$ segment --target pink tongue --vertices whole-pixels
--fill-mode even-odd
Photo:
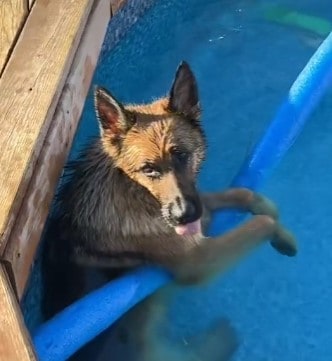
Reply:
[[[183,225],[176,226],[175,229],[176,233],[180,235],[194,235],[201,232],[201,221],[199,218],[197,221]]]

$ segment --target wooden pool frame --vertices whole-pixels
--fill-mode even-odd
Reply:
[[[19,304],[24,292],[58,181],[69,152],[97,62],[110,19],[127,0],[2,0],[0,4],[0,126],[0,205],[0,361],[28,361],[37,360],[28,331],[25,326]]]

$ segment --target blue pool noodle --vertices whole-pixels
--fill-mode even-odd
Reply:
[[[40,327],[34,335],[33,340],[38,358],[42,361],[65,361],[80,348],[105,330],[136,304],[171,280],[170,275],[164,271],[151,267],[145,267],[138,270],[116,280],[89,294],[60,313]],[[286,153],[298,136],[310,114],[318,103],[332,80],[332,32],[319,47],[290,89],[288,95],[267,130],[261,141],[257,144],[252,153],[244,163],[231,185],[257,189]],[[226,212],[216,212],[213,221],[210,234],[220,234]],[[236,215],[226,213],[227,222],[234,223],[237,219]]]
[[[281,105],[272,121],[261,139],[248,157],[231,183],[231,187],[245,187],[256,191],[271,172],[272,172],[293,144],[302,130],[311,113],[315,108],[326,91],[331,84],[332,76],[332,31],[318,48],[291,87],[286,98]],[[219,234],[224,230],[225,226],[229,229],[245,217],[239,213],[231,212],[215,212],[214,216],[211,223],[209,235],[214,236]]]
[[[41,326],[34,335],[33,340],[38,359],[41,361],[63,361],[67,359],[83,346],[105,330],[136,304],[170,281],[170,276],[166,271],[152,267],[143,267],[138,270],[109,283],[87,295],[58,314],[52,319]]]

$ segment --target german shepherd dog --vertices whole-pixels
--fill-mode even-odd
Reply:
[[[57,203],[59,213],[46,243],[45,298],[45,315],[50,317],[81,296],[84,283],[84,270],[92,268],[115,274],[143,264],[154,264],[164,267],[172,273],[176,284],[200,284],[221,273],[247,253],[269,239],[273,247],[281,254],[291,256],[296,255],[296,240],[279,222],[276,208],[273,203],[264,197],[248,189],[240,188],[229,189],[222,193],[199,193],[196,186],[196,179],[205,155],[206,143],[200,120],[201,112],[197,84],[194,74],[186,62],[182,62],[178,67],[169,95],[149,104],[139,105],[123,105],[102,87],[95,88],[95,108],[100,127],[100,136],[71,167],[70,180],[64,185]],[[215,340],[220,350],[214,355],[207,348],[218,328],[207,334],[203,343],[196,342],[190,351],[179,346],[163,347],[156,339],[152,326],[158,317],[153,296],[139,317],[137,309],[133,322],[126,321],[129,334],[137,327],[141,347],[136,359],[142,361],[155,361],[228,360],[234,350],[234,338],[231,334],[231,329],[224,321],[220,322],[219,334],[224,336],[226,344],[219,337]],[[211,211],[231,207],[250,212],[254,215],[250,220],[225,234],[208,240],[204,235]]]

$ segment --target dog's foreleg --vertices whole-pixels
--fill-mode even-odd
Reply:
[[[178,280],[187,283],[198,283],[212,277],[217,274],[221,274],[248,253],[265,241],[270,240],[272,245],[279,253],[290,256],[295,256],[297,249],[295,238],[275,220],[269,216],[260,215],[253,218],[244,224],[222,236],[211,238],[206,238],[197,243],[187,252],[186,256],[176,260],[173,268]]]
[[[251,213],[255,215],[268,215],[274,219],[278,219],[278,212],[277,208],[273,202],[267,198],[257,193],[246,188],[232,188],[224,192],[208,193],[202,193],[201,196],[202,201],[207,210],[211,212],[218,209],[229,208],[236,208],[241,211],[246,211]]]
[[[186,248],[186,253],[177,259],[173,257],[168,258],[168,266],[172,268],[178,282],[185,284],[199,284],[221,274],[249,252],[266,240],[270,239],[273,245],[280,253],[292,256],[296,254],[296,242],[292,235],[279,224],[275,219],[265,215],[259,215],[236,229],[222,236],[208,239],[202,238],[199,242],[195,242],[190,251]],[[215,338],[216,330],[222,335],[224,324],[220,323],[217,328],[210,334],[199,335],[198,339],[192,343],[192,347],[186,347],[179,345],[171,345],[157,336],[156,328],[160,320],[161,313],[157,306],[151,304],[149,315],[145,321],[144,336],[145,343],[143,351],[144,361],[167,361],[172,360],[176,361],[215,360],[229,360],[236,348],[236,337],[233,331],[224,327],[228,340],[217,337],[218,343]],[[202,336],[203,338],[202,347],[197,345]]]
[[[177,281],[183,284],[196,284],[204,282],[225,271],[249,252],[266,240],[271,239],[272,245],[281,253],[291,256],[296,253],[296,245],[294,237],[272,218],[263,214],[255,217],[243,225],[223,236],[207,239],[202,238],[199,242],[195,242],[191,250],[182,255],[181,259],[174,259],[174,255],[168,259],[168,264],[173,270]],[[144,330],[144,345],[143,349],[144,361],[167,361],[172,360],[176,361],[215,360],[229,360],[237,347],[235,332],[230,328],[225,327],[225,323],[221,322],[211,334],[207,333],[198,336],[196,341],[188,343],[188,347],[184,344],[171,344],[159,337],[156,328],[161,321],[161,316],[163,309],[156,305],[157,300],[152,296],[149,311],[149,315],[146,319]],[[227,335],[226,339],[213,337],[216,333]],[[159,303],[160,296],[165,297],[164,290],[159,293]],[[171,293],[172,287],[168,286],[168,298]],[[162,303],[167,303],[167,295]]]

